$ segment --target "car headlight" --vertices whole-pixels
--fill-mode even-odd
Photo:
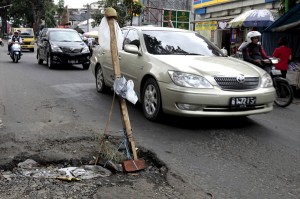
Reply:
[[[213,87],[204,77],[187,73],[180,72],[176,71],[168,71],[169,74],[173,82],[177,85],[185,87],[196,88],[213,88]]]
[[[55,45],[51,45],[51,48],[52,52],[62,52],[62,51],[59,46]]]
[[[265,73],[262,77],[261,87],[264,88],[272,87],[273,86],[273,82],[271,76],[267,73]]]
[[[82,53],[90,53],[89,48],[88,47],[84,47],[82,50]]]

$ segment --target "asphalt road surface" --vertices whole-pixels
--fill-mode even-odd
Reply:
[[[150,122],[143,117],[140,106],[128,104],[129,114],[135,140],[140,145],[156,153],[159,159],[165,162],[169,169],[169,177],[170,183],[180,190],[192,190],[196,193],[203,192],[215,199],[240,198],[246,199],[267,198],[280,198],[291,199],[300,198],[300,127],[299,123],[300,113],[299,99],[296,99],[294,103],[286,108],[274,107],[274,111],[268,114],[251,116],[243,119],[231,118],[187,118],[166,116],[161,123]],[[7,54],[6,47],[0,47],[0,126],[6,126],[5,131],[0,131],[1,147],[11,146],[13,150],[19,151],[26,150],[13,143],[9,145],[2,144],[7,140],[32,142],[42,137],[46,139],[59,139],[60,137],[77,136],[83,133],[89,136],[89,130],[92,129],[101,133],[107,123],[113,96],[112,94],[97,94],[95,87],[95,80],[90,70],[82,70],[82,66],[56,68],[52,70],[48,69],[46,65],[38,65],[36,58],[36,53],[25,52],[19,63],[13,63]],[[108,132],[118,132],[122,127],[118,105],[115,103],[111,120],[108,127]],[[1,154],[2,158],[8,154]],[[71,132],[65,129],[74,129]]]

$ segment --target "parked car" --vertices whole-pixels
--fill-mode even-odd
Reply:
[[[39,38],[37,42],[37,59],[39,64],[43,64],[43,61],[46,61],[48,67],[51,68],[56,65],[63,64],[82,64],[84,70],[88,70],[90,63],[90,52],[88,47],[83,41],[78,32],[72,29],[54,28],[44,28],[41,32]]]
[[[165,113],[192,117],[211,116],[243,116],[266,113],[272,111],[275,97],[275,92],[271,78],[267,72],[249,63],[227,56],[211,42],[196,32],[172,28],[142,26],[140,27],[125,27],[121,29],[124,37],[123,48],[119,53],[120,67],[122,74],[128,80],[133,80],[134,84],[134,89],[142,106],[143,112],[145,117],[150,120],[158,120]],[[111,52],[103,49],[101,45],[96,48],[91,60],[91,68],[96,80],[96,88],[98,92],[105,92],[108,88],[113,86],[114,80],[114,71],[112,65]]]

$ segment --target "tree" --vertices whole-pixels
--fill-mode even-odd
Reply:
[[[134,15],[135,16],[140,15],[142,12],[143,6],[139,1],[127,0],[122,0],[124,1],[118,0],[106,0],[104,7],[112,7],[116,10],[118,14],[117,19],[119,26],[122,27],[126,25],[126,21],[130,21],[130,22],[132,26],[132,20]],[[101,19],[105,16],[101,13],[101,10],[99,10],[92,15],[92,16],[95,21],[94,22],[93,26],[96,26],[100,24],[101,23]]]
[[[126,20],[129,21],[130,21],[130,25],[132,25],[134,15],[135,16],[139,16],[142,12],[144,7],[143,4],[138,1],[130,0],[123,0],[123,4],[125,5],[127,9],[127,13]]]
[[[279,13],[280,14],[282,15],[283,14],[287,11],[285,10],[288,10],[294,6],[298,3],[299,3],[299,0],[281,0],[280,4]],[[287,5],[288,7],[285,6]]]
[[[57,8],[58,20],[58,24],[61,25],[62,23],[65,10],[64,4],[64,0],[59,0],[58,3]]]
[[[2,20],[2,28],[0,34],[1,35],[5,35],[3,34],[7,33],[7,25],[6,21],[7,23],[9,16],[8,18],[9,9],[10,7],[6,5],[10,5],[10,0],[0,0],[0,16]]]
[[[13,20],[13,26],[19,27],[20,26],[29,27],[33,28],[36,33],[40,29],[41,19],[45,19],[47,15],[48,21],[53,21],[54,19],[54,15],[50,16],[52,15],[47,14],[47,12],[53,10],[54,6],[53,0],[6,0],[12,5],[9,10],[10,11],[6,14],[10,17],[8,18]],[[4,0],[0,1],[0,2],[4,2]]]

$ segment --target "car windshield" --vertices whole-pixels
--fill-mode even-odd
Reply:
[[[62,42],[81,42],[82,40],[77,32],[65,31],[51,31],[49,34],[49,38],[51,41]]]
[[[162,31],[143,31],[143,34],[147,50],[149,53],[157,55],[192,55],[215,56],[224,56],[219,49],[209,41],[199,34],[190,32]]]

